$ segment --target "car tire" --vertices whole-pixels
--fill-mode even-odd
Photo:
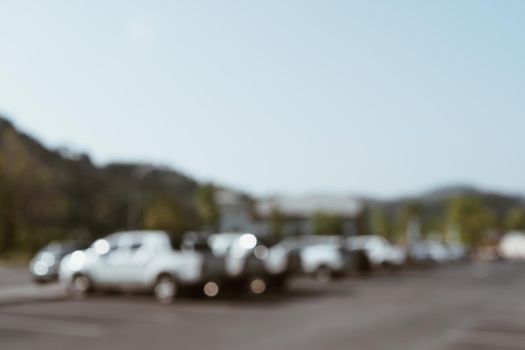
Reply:
[[[219,281],[214,280],[210,280],[205,283],[203,287],[203,293],[205,297],[209,298],[213,298],[218,296],[221,292],[221,285]]]
[[[178,286],[176,280],[172,276],[166,275],[161,275],[157,280],[154,286],[153,290],[156,298],[160,303],[165,304],[171,304],[176,298],[178,294]]]
[[[85,298],[93,289],[93,285],[91,280],[86,275],[78,274],[73,277],[69,286],[69,292],[72,297],[79,299]]]
[[[265,278],[258,276],[254,276],[254,277],[249,278],[247,288],[248,286],[248,292],[252,295],[259,295],[263,294],[267,291],[268,287],[268,282]]]

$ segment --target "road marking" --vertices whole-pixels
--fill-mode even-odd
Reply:
[[[90,323],[73,322],[67,321],[69,322],[60,321],[38,318],[34,318],[22,316],[9,316],[0,314],[0,329],[20,331],[35,333],[41,333],[59,335],[96,338],[101,336],[103,333],[102,327],[98,325]]]
[[[473,330],[451,330],[447,333],[446,338],[448,343],[467,345],[480,346],[505,347],[510,348],[523,349],[525,342],[525,334],[519,334],[508,332]]]

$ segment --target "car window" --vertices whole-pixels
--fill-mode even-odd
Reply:
[[[116,236],[111,235],[104,239],[109,243],[109,253],[112,253],[117,251],[121,251],[130,250],[133,245],[136,241],[132,235],[126,234],[120,234]]]
[[[142,242],[135,242],[131,244],[130,249],[133,251],[137,250],[141,248],[142,248],[143,245]]]
[[[364,248],[365,242],[365,241],[363,238],[359,237],[351,237],[348,242],[350,242],[350,246],[355,249],[360,249]]]
[[[209,246],[210,245],[214,255],[218,256],[222,256],[226,255],[228,251],[234,243],[235,241],[235,236],[217,235],[211,235],[208,241]]]

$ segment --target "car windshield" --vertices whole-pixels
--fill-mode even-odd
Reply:
[[[64,242],[53,242],[49,244],[40,251],[44,252],[48,252],[54,254],[58,254],[70,252],[83,247],[80,243],[72,241],[68,241]]]
[[[224,256],[239,237],[241,235],[235,234],[218,234],[209,236],[208,242],[215,256]]]

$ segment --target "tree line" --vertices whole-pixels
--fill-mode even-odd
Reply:
[[[381,203],[376,201],[370,203],[366,202],[360,213],[355,217],[356,229],[358,233],[378,234],[394,242],[401,243],[407,241],[407,233],[412,223],[417,223],[421,238],[431,238],[448,242],[461,243],[471,247],[478,247],[482,245],[491,244],[498,240],[501,235],[509,231],[525,231],[525,207],[522,200],[518,198],[491,194],[476,193],[474,194],[459,194],[432,202],[416,199]],[[343,218],[334,214],[319,212],[312,215],[311,219],[315,234],[339,234],[343,232]],[[272,214],[272,232],[279,234],[281,225],[284,221],[281,213],[275,210]]]
[[[190,230],[199,229],[203,224],[198,203],[199,184],[188,176],[167,168],[153,167],[142,164],[111,164],[100,167],[93,164],[87,155],[48,150],[31,137],[19,132],[7,121],[0,118],[0,256],[15,252],[33,252],[51,240],[74,239],[89,241],[108,233],[124,229],[165,229],[178,234]]]
[[[178,235],[191,230],[217,230],[221,216],[215,201],[215,185],[200,184],[188,176],[171,169],[142,164],[111,164],[97,167],[86,154],[76,154],[62,150],[49,150],[31,137],[19,132],[7,120],[0,118],[0,256],[15,252],[33,252],[51,240],[74,239],[89,241],[112,232],[125,229],[163,229]],[[435,200],[420,198],[387,202],[364,201],[363,209],[355,218],[356,232],[380,234],[393,241],[402,241],[411,222],[419,222],[423,236],[436,235],[444,239],[459,239],[469,246],[477,246],[508,230],[525,230],[525,210],[522,198],[484,193],[468,193]],[[310,218],[316,234],[339,234],[343,232],[343,218],[335,214],[319,212]],[[281,236],[286,217],[276,209],[269,216],[271,234]]]

